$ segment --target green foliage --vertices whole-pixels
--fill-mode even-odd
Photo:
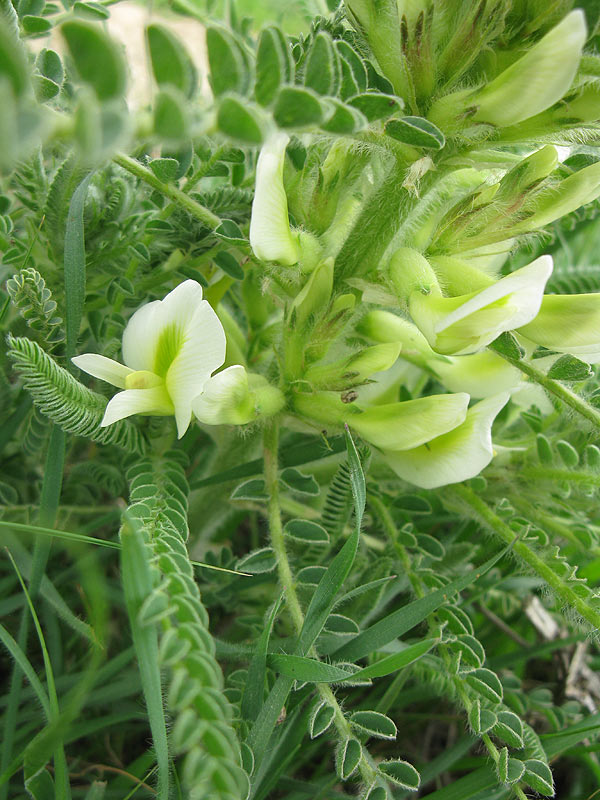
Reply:
[[[35,404],[42,413],[68,433],[79,436],[85,436],[104,444],[114,444],[131,453],[143,453],[146,446],[142,433],[130,422],[125,420],[110,428],[99,427],[107,404],[103,397],[89,390],[58,364],[34,342],[25,338],[9,337],[8,342],[9,347],[8,354],[25,387],[30,393]]]
[[[147,97],[140,94],[127,49],[111,34],[120,15],[110,3],[0,2],[0,331],[8,346],[0,355],[0,544],[12,554],[0,567],[0,640],[11,674],[1,690],[0,797],[68,797],[325,798],[469,800],[592,795],[597,787],[597,690],[600,559],[600,455],[598,165],[600,110],[597,16],[584,4],[589,33],[569,3],[360,0],[259,4],[260,25],[245,16],[251,3],[179,0],[145,22]],[[192,423],[179,441],[171,416],[138,415],[101,427],[109,397],[150,380],[132,355],[130,319],[145,304],[161,301],[185,280],[194,280],[221,321],[227,341],[225,361],[214,379],[216,409],[235,402],[221,386],[242,367],[248,382],[243,425]],[[77,380],[70,358],[84,352],[126,363],[117,386]],[[548,280],[500,296],[500,278],[520,281],[518,269],[549,253],[555,266]],[[509,398],[471,450],[467,434],[491,395],[507,391]],[[449,395],[467,394],[460,423],[445,428],[438,418]],[[432,475],[446,475],[440,488],[424,488],[419,465],[442,450]],[[511,328],[504,321],[516,308],[523,317],[544,292],[541,311]],[[207,52],[198,53],[185,30],[204,24]],[[485,344],[464,347],[464,341],[490,323]],[[135,347],[152,349],[153,325]],[[353,429],[377,432],[374,441],[361,440]],[[407,458],[407,472],[398,473],[394,458]],[[171,11],[186,22],[174,32]],[[412,447],[393,450],[403,436]]]

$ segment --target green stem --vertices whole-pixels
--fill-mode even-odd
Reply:
[[[272,419],[265,429],[264,436],[264,471],[267,492],[269,496],[268,511],[271,542],[276,555],[279,579],[282,585],[287,606],[299,636],[304,626],[304,615],[295,588],[284,539],[279,496],[278,462],[279,424],[277,419]],[[342,742],[352,736],[352,731],[331,688],[326,684],[315,684],[320,697],[334,709],[334,724]],[[359,764],[359,771],[366,785],[371,786],[377,779],[377,773],[362,754]],[[319,658],[314,646],[309,653],[313,658]]]
[[[548,377],[545,373],[537,369],[529,362],[511,357],[494,348],[494,351],[549,392],[551,394],[573,409],[594,425],[600,428],[600,412],[560,382]]]
[[[194,200],[178,188],[162,182],[148,169],[134,159],[124,154],[117,154],[112,158],[117,164],[149,185],[182,207],[190,214],[212,230],[216,229],[221,223],[220,218],[208,209]]]
[[[520,473],[523,477],[539,480],[560,481],[575,483],[595,485],[600,485],[600,474],[578,470],[573,470],[542,467],[523,467]]]
[[[572,607],[588,622],[596,629],[600,629],[600,613],[590,606],[574,592],[572,588],[561,579],[547,563],[524,542],[520,540],[512,529],[507,525],[469,488],[463,485],[456,485],[451,490],[448,486],[448,491],[469,507],[476,517],[494,532],[502,541],[513,546],[513,551],[546,582],[560,599]]]

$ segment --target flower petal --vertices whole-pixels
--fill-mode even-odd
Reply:
[[[225,359],[226,339],[223,327],[215,312],[207,301],[203,300],[198,304],[192,317],[183,327],[181,345],[166,374],[166,387],[174,406],[179,439],[185,433],[191,420],[193,400],[202,392],[205,384],[212,373],[222,365]],[[183,311],[184,297],[177,297],[177,303],[172,304],[171,311],[178,305]]]
[[[523,382],[523,375],[519,370],[497,354],[488,349],[478,353],[430,361],[428,365],[448,390],[452,392],[467,392],[472,398],[483,398],[514,389]]]
[[[544,297],[538,314],[533,321],[519,329],[519,333],[540,345],[564,353],[570,353],[591,364],[600,363],[600,293],[570,295],[549,295]]]
[[[158,339],[161,333],[162,302],[157,300],[144,305],[135,312],[129,320],[123,334],[122,349],[124,363],[134,371],[148,370],[153,372],[154,356]]]
[[[109,401],[100,427],[105,427],[117,421],[135,414],[145,414],[167,416],[174,413],[174,409],[164,386],[145,389],[129,389],[118,393]]]
[[[382,449],[403,450],[416,447],[455,428],[465,420],[470,395],[463,393],[430,396],[408,401],[372,407],[362,412],[348,417],[348,424],[369,442]]]
[[[132,369],[104,356],[96,354],[82,354],[71,359],[76,366],[83,371],[93,376],[109,383],[116,387],[124,389],[127,376],[134,371]]]
[[[409,306],[411,315],[434,349],[445,354],[463,355],[475,352],[490,343],[503,332],[521,327],[534,318],[540,309],[545,285],[552,271],[552,257],[542,256],[530,264],[501,279],[489,287],[472,295],[450,298],[416,292],[411,295]]]
[[[225,369],[208,379],[201,394],[194,401],[192,405],[194,414],[201,422],[214,425],[223,424],[245,424],[251,421],[255,416],[254,404],[249,391],[247,373],[243,366],[235,365]]]
[[[267,261],[276,261],[288,267],[298,262],[299,252],[297,241],[290,230],[287,199],[283,183],[283,172],[286,147],[289,141],[289,136],[281,131],[270,136],[262,147],[257,163],[255,194],[252,207],[249,237],[252,249],[257,258]]]
[[[481,401],[469,409],[465,421],[453,430],[430,441],[425,445],[406,451],[384,451],[384,457],[394,472],[403,479],[422,488],[429,489],[466,480],[475,476],[488,465],[493,456],[491,429],[494,419],[509,399],[509,393],[502,393]]]

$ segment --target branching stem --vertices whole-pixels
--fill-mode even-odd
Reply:
[[[495,533],[502,541],[513,546],[513,551],[548,584],[556,596],[576,610],[578,614],[596,629],[600,629],[600,613],[582,598],[533,550],[524,541],[520,540],[514,531],[490,509],[488,505],[469,487],[462,485],[455,485],[451,490],[449,486],[447,490],[468,507],[476,518]]]
[[[194,200],[178,188],[160,181],[153,172],[145,167],[136,160],[124,154],[117,154],[112,158],[117,164],[155,189],[183,208],[190,214],[212,230],[216,229],[221,223],[220,218],[207,208]]]

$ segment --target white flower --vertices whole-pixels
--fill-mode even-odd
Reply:
[[[172,291],[162,300],[146,304],[133,314],[124,332],[122,345],[124,366],[102,355],[86,354],[71,359],[79,368],[90,374],[124,390],[113,397],[108,404],[102,423],[103,427],[137,413],[155,415],[175,415],[179,439],[185,433],[191,421],[193,400],[202,392],[212,373],[222,365],[225,359],[226,339],[222,324],[208,302],[202,299],[202,287],[196,281],[187,280]]]
[[[408,302],[411,316],[434,350],[440,353],[456,355],[474,353],[489,344],[502,333],[525,325],[537,315],[541,305],[545,285],[552,271],[553,264],[550,256],[542,256],[530,264],[514,272],[481,291],[457,297],[444,297],[436,293],[424,294],[418,290],[411,294]]]
[[[276,261],[283,265],[289,266],[298,262],[300,254],[297,237],[291,232],[289,223],[287,199],[283,183],[283,172],[286,147],[289,141],[288,135],[282,132],[276,132],[269,137],[262,148],[257,161],[255,194],[252,207],[249,236],[251,246],[256,258],[267,261]]]
[[[481,401],[468,410],[465,421],[447,433],[440,435],[413,449],[401,451],[384,450],[385,459],[394,472],[403,479],[422,488],[429,489],[463,481],[474,477],[489,464],[494,454],[491,435],[491,429],[494,419],[509,399],[509,393],[502,393]]]

